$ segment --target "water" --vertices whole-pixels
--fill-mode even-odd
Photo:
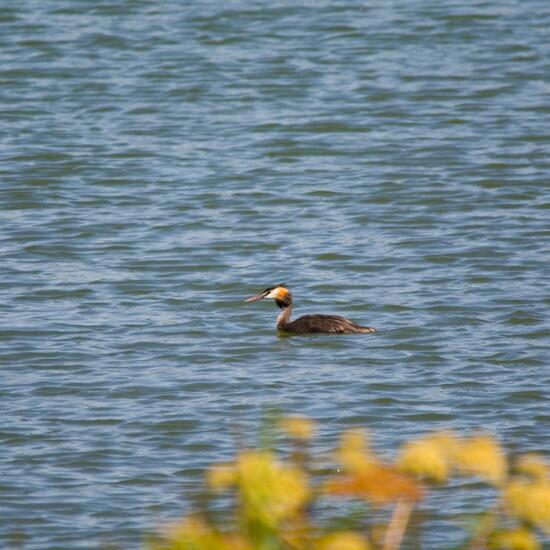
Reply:
[[[26,0],[2,3],[0,14],[1,149],[0,396],[1,417],[0,536],[3,545],[33,549],[96,548],[106,543],[135,548],[145,530],[186,510],[203,466],[231,455],[235,433],[252,439],[267,408],[307,414],[321,422],[320,447],[345,427],[370,426],[379,448],[389,453],[404,439],[444,425],[462,431],[483,427],[496,433],[510,449],[548,451],[550,388],[548,341],[550,110],[548,99],[550,5],[546,0],[319,2],[96,2]],[[243,304],[244,297],[283,281],[293,290],[296,314],[318,312],[342,314],[380,329],[376,335],[333,337],[277,338],[274,327],[276,308],[270,303]],[[427,546],[440,548],[452,532],[435,522]]]

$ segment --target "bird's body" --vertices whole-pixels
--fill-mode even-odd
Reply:
[[[287,323],[281,326],[278,325],[277,328],[286,332],[297,334],[318,333],[345,334],[348,333],[368,333],[375,332],[375,329],[359,325],[356,323],[343,317],[335,315],[312,314],[310,315],[305,315],[293,321]]]
[[[274,299],[281,310],[281,312],[277,318],[277,329],[285,333],[296,334],[326,333],[335,334],[364,333],[370,333],[375,332],[374,328],[362,326],[352,321],[340,316],[319,314],[305,315],[293,321],[290,321],[292,306],[292,299],[290,291],[283,284],[277,286],[268,288],[259,294],[249,298],[245,301],[256,301],[266,298],[270,298]]]

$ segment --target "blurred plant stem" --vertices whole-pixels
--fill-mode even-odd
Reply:
[[[394,508],[394,510],[384,537],[383,546],[383,550],[398,550],[400,547],[408,524],[411,513],[414,508],[414,502],[402,499],[397,502]]]

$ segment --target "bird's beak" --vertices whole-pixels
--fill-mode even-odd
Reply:
[[[245,300],[247,302],[253,302],[258,301],[264,298],[265,297],[263,293],[261,293],[250,297]]]

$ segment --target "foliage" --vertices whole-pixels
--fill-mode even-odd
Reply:
[[[535,550],[543,548],[539,539],[550,533],[550,467],[539,455],[523,455],[512,461],[493,437],[482,434],[462,438],[451,432],[437,432],[404,444],[393,461],[383,460],[374,452],[365,434],[356,430],[343,433],[330,464],[315,463],[309,451],[309,442],[314,436],[315,424],[306,418],[288,417],[279,422],[279,429],[291,441],[290,452],[283,457],[268,449],[244,450],[230,463],[216,465],[207,472],[205,494],[211,495],[195,514],[164,528],[150,544],[152,550],[392,550],[412,546],[412,532],[422,526],[417,519],[419,504],[440,487],[449,486],[445,494],[452,495],[458,477],[473,478],[491,488],[490,508],[478,514],[474,526],[466,536],[463,548],[471,550]],[[361,519],[328,521],[319,510],[336,506],[336,510],[350,509],[353,502],[361,503]],[[210,505],[219,498],[226,503],[225,513],[215,512]]]

